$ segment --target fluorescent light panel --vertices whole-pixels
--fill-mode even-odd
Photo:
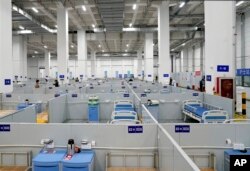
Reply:
[[[243,1],[238,1],[236,4],[236,6],[239,6],[245,2]]]
[[[135,10],[137,6],[135,5],[137,4],[133,4],[133,8],[132,6],[133,10]]]
[[[24,30],[24,27],[20,25],[19,28],[19,29]]]
[[[86,11],[86,8],[84,4],[82,7],[83,11]]]
[[[38,10],[34,7],[32,7],[32,10],[36,13],[38,13]]]
[[[185,2],[181,2],[179,6],[179,8],[182,8],[185,4]]]

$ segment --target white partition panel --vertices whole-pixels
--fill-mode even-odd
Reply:
[[[0,147],[1,151],[15,151],[32,150],[34,157],[42,147],[40,144],[41,140],[45,138],[50,138],[54,140],[56,147],[66,147],[68,139],[72,138],[75,140],[75,144],[80,145],[81,139],[86,139],[90,141],[94,140],[97,143],[93,150],[95,151],[95,171],[105,171],[106,161],[105,157],[106,153],[110,152],[131,153],[150,152],[154,152],[157,148],[157,125],[148,124],[146,125],[141,125],[143,128],[143,133],[134,133],[130,134],[128,131],[128,125],[110,125],[100,124],[102,125],[94,124],[10,124],[10,132],[5,132],[0,134]]]
[[[226,139],[230,139],[234,143],[243,143],[249,150],[250,146],[250,137],[249,139],[250,124],[244,123],[235,123],[233,124],[183,124],[190,126],[190,133],[175,133],[175,126],[181,124],[163,124],[163,126],[171,135],[184,150],[187,154],[194,155],[205,154],[209,154],[213,153],[216,157],[216,169],[219,171],[224,171],[224,150],[232,149],[232,145],[228,145],[226,142]],[[201,167],[205,164],[198,160],[196,160],[197,165]]]

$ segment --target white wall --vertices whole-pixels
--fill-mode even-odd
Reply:
[[[246,13],[245,16],[245,58],[246,60],[245,65],[248,69],[250,66],[250,11]]]
[[[137,76],[137,59],[135,58],[123,58],[118,57],[116,58],[97,58],[96,65],[96,77],[99,78],[104,78],[104,72],[107,71],[108,77],[111,78],[115,78],[116,76],[116,72],[117,70],[119,74],[127,74],[130,70],[130,74],[134,74],[136,78]],[[28,61],[28,77],[35,78],[41,77],[40,76],[38,67],[44,67],[44,58],[29,58]],[[72,75],[72,78],[76,76],[77,69],[78,67],[78,63],[77,59],[70,59],[68,63],[69,72],[68,76]],[[54,78],[56,77],[57,67],[57,62],[56,58],[51,58],[51,60],[50,75]],[[91,78],[91,63],[90,59],[87,63],[87,72],[88,78]],[[144,64],[144,62],[142,67],[143,68]]]
[[[183,72],[187,71],[189,72],[196,71],[200,71],[202,70],[200,65],[201,63],[201,50],[204,50],[204,48],[203,44],[201,48],[201,44],[195,44],[194,47],[195,45],[194,50],[192,46],[190,47],[185,48],[181,51],[180,55],[180,59],[178,59],[177,58],[176,65],[176,72]],[[203,57],[204,55],[204,51],[203,52]],[[182,61],[180,62],[179,60],[180,60]],[[204,62],[204,57],[203,60]],[[182,66],[179,66],[180,65]]]

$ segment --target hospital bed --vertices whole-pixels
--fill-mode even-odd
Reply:
[[[229,119],[228,113],[220,108],[204,103],[198,100],[187,100],[183,102],[183,114],[185,115],[184,120],[185,122],[187,117],[188,116],[200,122],[207,123],[221,123]]]
[[[121,119],[130,120],[137,120],[138,118],[137,113],[134,111],[123,110],[125,111],[120,110],[122,111],[116,111],[112,112],[112,114],[111,119],[114,120],[123,120]]]
[[[132,102],[133,101],[127,100],[117,100],[119,101],[115,101],[114,104],[114,110],[117,111],[122,111],[120,110],[125,111],[134,111],[134,106]]]
[[[128,100],[118,100],[120,101],[115,101],[114,106],[114,111],[112,112],[111,119],[111,123],[114,124],[121,124],[119,123],[128,124],[137,124],[141,122],[138,120],[138,116],[136,112],[134,110],[134,106],[132,102]]]

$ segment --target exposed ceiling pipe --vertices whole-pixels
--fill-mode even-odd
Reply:
[[[123,30],[121,31],[126,32],[156,32],[158,31],[158,27],[145,27],[137,28],[133,28],[127,27],[129,28],[123,28]],[[197,27],[170,27],[170,31],[195,31],[199,28]],[[94,31],[95,32],[99,33],[100,32],[106,32],[106,29],[104,28],[95,28]]]

